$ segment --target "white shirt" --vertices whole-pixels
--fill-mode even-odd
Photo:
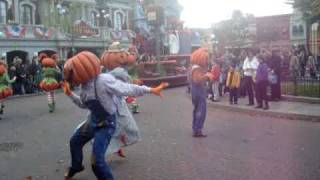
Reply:
[[[248,57],[247,57],[244,62],[243,67],[245,77],[246,76],[253,76],[256,71],[258,67],[259,63],[256,57],[253,57],[252,61],[251,59],[250,61]],[[249,70],[249,69],[253,69],[254,70]]]

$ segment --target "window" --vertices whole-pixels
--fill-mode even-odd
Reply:
[[[29,25],[33,24],[33,13],[32,9],[33,10],[32,6],[28,5],[24,5],[22,6],[21,17],[21,23],[25,25]]]
[[[92,25],[97,27],[99,25],[98,21],[99,17],[99,14],[97,12],[93,11],[92,10],[91,17],[91,21]]]
[[[118,11],[115,15],[115,19],[114,24],[115,30],[119,30],[118,31],[122,30],[123,18],[123,14],[119,12]]]
[[[7,4],[4,0],[0,0],[0,23],[6,23],[7,19]]]

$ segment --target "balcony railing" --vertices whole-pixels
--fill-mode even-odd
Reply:
[[[80,26],[76,26],[72,29],[74,33],[67,33],[60,27],[52,27],[48,28],[42,25],[10,25],[0,24],[0,39],[8,39],[31,40],[56,40],[60,41],[67,40],[92,40],[103,41],[101,40],[108,41],[129,41],[136,36],[133,31],[129,30],[116,31],[106,27],[98,27]]]

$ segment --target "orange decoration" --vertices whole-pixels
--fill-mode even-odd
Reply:
[[[101,72],[99,61],[98,57],[92,53],[87,51],[84,51],[80,53],[73,57],[68,60],[67,61],[64,66],[64,78],[68,81],[75,85],[83,84],[91,80],[96,78]]]

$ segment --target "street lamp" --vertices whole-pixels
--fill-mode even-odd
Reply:
[[[106,24],[107,26],[107,18],[108,20],[110,16],[111,15],[107,13],[105,9],[101,9],[99,12],[99,13],[96,14],[96,17],[99,18],[100,26],[104,26]],[[103,30],[103,34],[102,32],[103,36],[102,38],[103,46],[103,51],[105,48],[105,32],[104,32],[106,28],[102,28],[101,30]]]

